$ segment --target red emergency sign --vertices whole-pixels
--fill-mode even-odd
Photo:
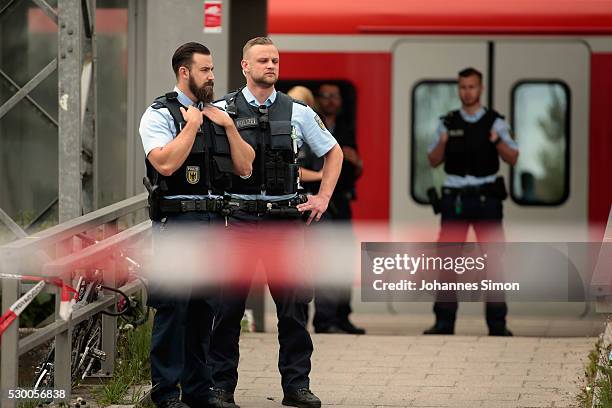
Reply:
[[[222,0],[204,0],[204,10],[203,33],[222,33]]]

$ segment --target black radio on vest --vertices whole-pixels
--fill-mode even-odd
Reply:
[[[504,118],[494,110],[488,110],[481,119],[474,123],[466,122],[462,117],[460,111],[456,110],[441,118],[448,131],[448,141],[446,145],[444,161],[445,165],[444,169],[446,173],[461,176],[469,175],[480,177],[496,174],[499,169],[499,157],[495,145],[489,141],[491,128],[497,118]]]
[[[298,189],[298,166],[296,162],[297,154],[294,150],[293,144],[291,119],[294,100],[281,92],[277,92],[275,102],[267,108],[264,104],[258,107],[250,106],[239,89],[238,91],[228,94],[225,98],[227,106],[226,110],[234,120],[237,129],[244,140],[252,146],[256,153],[252,174],[249,178],[245,178],[233,175],[231,186],[226,192],[237,194],[255,194],[280,195],[295,194]]]

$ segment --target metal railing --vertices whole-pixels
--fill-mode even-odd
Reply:
[[[88,269],[102,270],[104,286],[117,288],[117,274],[124,261],[120,255],[126,248],[150,238],[151,224],[149,220],[136,224],[137,218],[145,219],[144,210],[148,204],[146,194],[141,194],[63,223],[34,235],[25,237],[0,247],[0,272],[18,275],[22,274],[60,278],[69,284],[74,271]],[[70,320],[64,321],[59,317],[60,289],[48,286],[56,296],[55,321],[24,338],[19,338],[19,320],[15,321],[2,335],[0,369],[0,389],[4,391],[17,388],[19,381],[19,356],[50,340],[55,339],[55,358],[54,389],[66,390],[64,401],[69,400],[71,389],[71,340],[73,328],[79,323],[104,310],[113,311],[117,302],[117,295],[112,292],[105,293],[100,299],[74,312]],[[104,315],[102,325],[102,349],[107,355],[106,361],[102,363],[102,373],[111,375],[114,368],[116,341],[117,317]],[[23,294],[20,280],[4,279],[2,283],[2,311],[6,310]],[[128,295],[141,289],[142,284],[137,280],[125,284],[120,289]],[[3,399],[2,407],[14,408],[16,404],[15,400]],[[83,235],[98,242],[88,246],[83,245]]]

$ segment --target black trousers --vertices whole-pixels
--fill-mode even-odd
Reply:
[[[178,385],[181,387],[183,400],[201,400],[210,395],[212,385],[212,371],[207,358],[212,327],[219,294],[212,288],[188,291],[179,294],[174,291],[169,291],[153,280],[149,285],[148,304],[156,310],[153,325],[150,357],[152,386],[151,400],[157,404],[169,399],[179,398],[180,392]],[[166,222],[153,222],[153,250],[160,249],[167,241],[179,238],[183,227],[195,228],[204,228],[214,223],[221,223],[221,218],[213,213],[194,213],[177,214],[167,217]]]
[[[257,264],[260,259],[266,270],[266,280],[277,309],[279,350],[278,365],[283,390],[287,392],[309,387],[309,377],[313,345],[306,327],[308,303],[312,300],[312,288],[304,274],[303,262],[304,250],[303,220],[299,219],[277,220],[270,216],[250,214],[238,211],[228,218],[228,242],[232,248],[232,258],[228,273],[233,275],[225,280],[231,283],[223,287],[219,311],[216,317],[212,336],[210,357],[213,367],[213,376],[216,386],[230,392],[235,390],[238,378],[240,324],[244,314],[246,301]]]
[[[441,201],[441,225],[438,242],[464,242],[467,237],[469,226],[473,227],[479,242],[504,242],[504,233],[502,224],[503,212],[502,201],[498,198],[479,194],[461,195],[444,192]],[[454,327],[458,305],[455,292],[437,292],[437,298],[433,308],[436,318],[436,324],[448,327]],[[496,331],[503,330],[506,325],[507,306],[503,299],[496,298],[495,301],[486,301],[485,306],[486,323],[490,331]]]

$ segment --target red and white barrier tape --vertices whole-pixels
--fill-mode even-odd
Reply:
[[[61,298],[59,316],[64,320],[68,320],[72,312],[72,307],[75,303],[78,295],[77,291],[71,286],[66,284],[60,279],[49,279],[40,277],[23,275],[4,274],[0,274],[0,278],[39,281],[36,285],[15,302],[6,313],[0,316],[0,338],[3,333],[43,289],[48,282],[61,288]]]

